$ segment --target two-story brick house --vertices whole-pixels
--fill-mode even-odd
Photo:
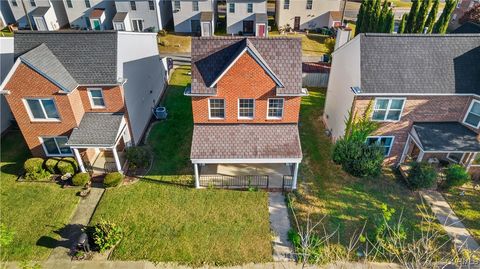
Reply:
[[[351,110],[361,115],[369,105],[373,105],[372,120],[379,122],[380,128],[368,139],[367,143],[377,143],[385,148],[385,164],[397,164],[410,160],[435,162],[444,160],[463,164],[469,168],[477,164],[476,156],[480,149],[478,138],[480,123],[480,34],[424,35],[361,34],[334,51],[327,94],[324,121],[334,141],[344,135],[346,118]]]
[[[217,38],[193,38],[192,43],[192,86],[186,90],[185,94],[192,97],[192,104],[194,127],[191,152],[191,160],[194,165],[196,186],[200,188],[202,176],[210,173],[217,174],[267,173],[275,170],[280,179],[271,179],[271,186],[281,187],[282,173],[293,176],[293,185],[295,189],[299,164],[303,160],[298,131],[298,121],[301,97],[308,93],[302,88],[301,67],[301,43],[300,39],[282,38],[258,38],[221,37]]]
[[[234,34],[236,35],[240,33],[247,36],[255,36],[264,37],[268,36],[268,27],[267,4],[267,0],[246,0],[242,1],[234,0],[227,0],[226,25],[227,34]]]
[[[149,122],[152,111],[159,99],[166,84],[166,73],[156,45],[156,33],[133,33],[108,31],[100,32],[69,31],[55,32],[20,32],[15,33],[14,49],[16,61],[0,88],[5,97],[15,119],[29,148],[34,156],[52,157],[75,156],[82,171],[92,168],[93,172],[104,171],[111,164],[110,170],[123,171],[123,161],[120,155],[125,147],[139,143]],[[138,51],[131,50],[134,45]]]

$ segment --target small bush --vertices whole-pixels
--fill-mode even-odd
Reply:
[[[159,31],[158,30],[158,34],[161,36],[166,36],[167,34],[167,30],[163,29]]]
[[[458,164],[451,164],[446,170],[446,179],[444,187],[449,188],[454,187],[461,186],[469,181],[470,181],[470,175],[467,171],[466,168]]]
[[[53,174],[56,174],[58,172],[57,165],[60,160],[59,158],[50,158],[45,161],[45,166],[48,171]]]
[[[6,247],[12,243],[14,239],[15,233],[12,228],[7,227],[4,223],[0,223],[0,247],[4,248]]]
[[[25,174],[25,178],[26,180],[35,181],[50,181],[51,176],[50,172],[44,169],[40,169],[39,171],[30,172]]]
[[[433,187],[436,181],[437,177],[437,173],[433,166],[427,163],[423,162],[418,163],[414,162],[412,165],[410,172],[409,170],[408,180],[412,188],[416,190],[422,188],[429,188]]]
[[[126,159],[128,160],[130,168],[145,167],[148,165],[150,159],[150,155],[148,151],[145,147],[131,147],[126,149]]]
[[[94,242],[98,247],[101,253],[102,252],[109,249],[113,247],[121,240],[122,235],[122,231],[116,224],[106,221],[102,220],[94,226],[94,230],[93,235]]]
[[[363,142],[355,140],[347,140],[343,139],[336,142],[333,152],[333,161],[342,165],[343,170],[352,175],[358,177],[363,177],[378,176],[381,172],[384,156],[383,148],[373,145],[369,146]]]
[[[69,173],[73,175],[77,171],[78,165],[76,161],[73,157],[67,157],[60,160],[57,165],[57,168],[62,175]]]
[[[90,175],[87,173],[79,173],[74,176],[73,176],[72,180],[72,184],[75,186],[85,186],[86,183],[90,181]]]
[[[107,174],[104,179],[104,186],[107,187],[115,187],[119,185],[123,179],[125,177],[119,172],[113,172]]]
[[[43,167],[44,159],[40,158],[29,158],[31,159],[27,159],[24,164],[24,168],[27,174],[28,173],[32,173],[41,171]]]

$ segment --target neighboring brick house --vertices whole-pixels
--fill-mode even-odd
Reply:
[[[456,29],[462,25],[459,22],[460,19],[465,13],[476,5],[480,5],[480,0],[459,0],[457,1],[457,5],[456,7],[452,13],[450,22],[448,27],[450,31],[452,31]]]
[[[215,15],[217,0],[171,0],[174,28],[175,32],[182,33],[191,33],[200,36],[213,36],[215,31],[215,21],[216,23]]]
[[[237,34],[241,33],[242,35],[264,37],[268,36],[268,27],[267,4],[267,0],[251,0],[243,1],[227,0],[226,21],[226,28],[227,34]]]
[[[14,47],[16,62],[0,87],[1,93],[5,95],[7,102],[29,148],[34,156],[50,157],[57,156],[75,156],[82,170],[105,171],[110,162],[113,167],[107,169],[122,171],[122,152],[125,147],[139,143],[148,125],[152,111],[164,90],[166,83],[165,63],[159,57],[156,45],[156,34],[105,31],[101,32],[26,32],[20,31],[15,34]],[[130,50],[134,45],[138,51]]]
[[[367,143],[376,143],[385,147],[385,164],[397,164],[410,160],[437,162],[442,161],[457,162],[469,167],[477,165],[476,156],[480,149],[480,144],[477,139],[480,123],[480,34],[430,35],[421,35],[362,34],[337,49],[334,53],[327,94],[324,121],[334,141],[344,135],[346,118],[351,110],[361,115],[370,104],[373,106],[372,120],[379,122],[380,128],[368,139]],[[403,48],[397,50],[391,48]]]
[[[292,188],[296,188],[299,163],[303,160],[298,131],[298,122],[301,97],[308,93],[302,88],[301,39],[283,38],[258,38],[220,37],[218,38],[193,38],[192,43],[192,86],[186,90],[185,95],[192,97],[192,104],[194,127],[191,152],[191,159],[195,169],[196,187],[208,186],[208,182],[202,181],[202,176],[213,170],[215,174],[222,174],[222,165],[226,166],[230,165],[229,171],[257,174],[267,171],[277,171],[270,180],[271,186],[282,187],[282,175],[292,176]],[[279,172],[282,168],[285,173]]]
[[[293,29],[298,31],[299,30],[314,29],[324,27],[331,27],[332,20],[330,11],[340,11],[340,6],[343,1],[339,0],[276,0],[276,14],[275,19],[278,27],[285,27],[288,25]]]

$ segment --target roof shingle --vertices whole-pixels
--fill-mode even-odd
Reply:
[[[115,144],[117,136],[124,114],[122,113],[94,113],[85,113],[78,128],[73,129],[73,130],[66,145],[73,146],[93,146],[91,145],[110,147]]]
[[[477,134],[463,125],[457,122],[415,122],[412,128],[415,130],[425,151],[460,152],[480,152],[480,143],[477,139]]]

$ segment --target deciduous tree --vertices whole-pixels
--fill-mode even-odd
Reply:
[[[480,3],[477,3],[476,5],[469,10],[460,18],[459,22],[462,24],[466,23],[467,22],[471,22],[475,23],[480,24]]]

